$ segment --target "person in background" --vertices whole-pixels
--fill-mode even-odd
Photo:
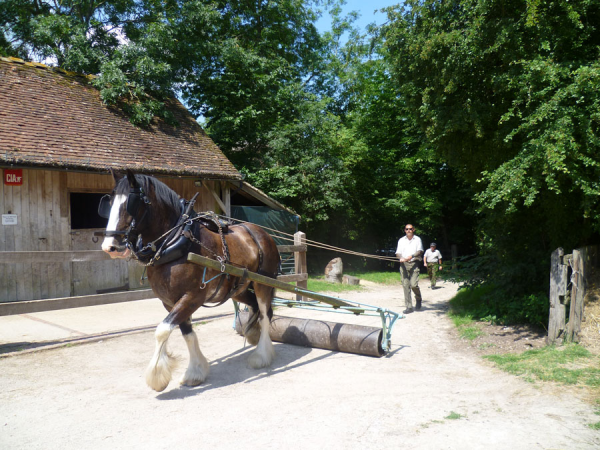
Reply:
[[[423,251],[422,240],[414,234],[415,229],[412,224],[407,224],[405,227],[406,236],[399,239],[396,254],[400,262],[400,270],[402,277],[404,296],[406,308],[403,312],[405,315],[414,311],[412,303],[411,290],[415,294],[416,306],[417,311],[421,309],[422,301],[421,292],[418,283],[420,270],[419,264],[422,259]]]
[[[436,287],[436,277],[437,271],[442,269],[442,256],[440,252],[436,248],[436,243],[432,242],[429,249],[425,252],[424,257],[424,265],[427,269],[431,284],[430,288],[433,289]]]

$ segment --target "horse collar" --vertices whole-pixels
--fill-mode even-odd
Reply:
[[[196,214],[193,208],[197,194],[193,199],[188,202],[181,200],[181,211],[179,216],[171,228],[156,240],[150,242],[137,252],[136,256],[140,262],[144,263],[148,266],[162,265],[180,258],[189,251],[192,243],[188,237],[194,225],[194,219]],[[157,249],[158,242],[163,243]]]

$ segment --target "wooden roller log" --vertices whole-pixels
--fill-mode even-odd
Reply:
[[[293,318],[281,316],[273,316],[270,328],[270,336],[273,341],[314,348],[318,348],[362,355],[380,357],[386,354],[382,348],[382,329],[380,328],[330,322],[298,318]],[[240,311],[235,328],[240,335],[250,316],[248,311]]]

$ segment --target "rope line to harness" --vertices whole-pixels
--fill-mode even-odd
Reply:
[[[337,247],[311,240],[306,239],[306,245],[313,247],[352,255],[381,260],[397,262],[399,260],[395,257],[390,257],[367,254]],[[273,229],[259,224],[253,224],[273,233],[273,236],[283,240],[294,242],[293,235],[282,231]],[[230,217],[223,215],[218,215],[218,216],[230,221],[234,221],[240,223],[252,223],[250,222]]]

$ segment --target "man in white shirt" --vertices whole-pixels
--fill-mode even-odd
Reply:
[[[415,294],[416,306],[417,310],[421,310],[422,298],[418,282],[420,270],[419,266],[423,253],[423,246],[420,238],[414,234],[415,230],[413,224],[407,224],[405,227],[406,236],[402,237],[398,242],[396,254],[400,262],[400,270],[402,277],[406,310],[402,311],[405,315],[414,311],[412,303],[411,290]]]
[[[430,288],[433,289],[436,287],[436,276],[438,269],[442,269],[442,256],[440,252],[436,248],[436,243],[432,242],[429,249],[425,252],[424,257],[424,265],[427,269],[431,284]]]

